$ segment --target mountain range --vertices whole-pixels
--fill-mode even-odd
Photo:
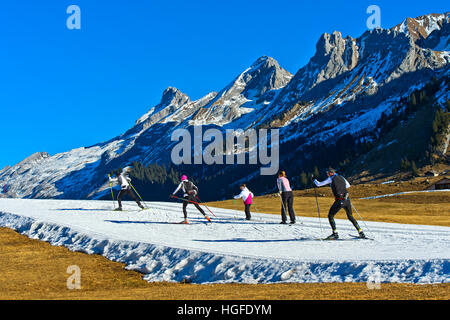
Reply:
[[[141,116],[128,131],[108,141],[54,155],[43,152],[34,154],[17,164],[0,170],[0,194],[6,197],[37,198],[97,199],[106,197],[109,186],[105,177],[111,171],[137,161],[143,165],[156,164],[171,167],[170,151],[174,144],[170,138],[173,131],[179,128],[191,129],[199,125],[219,129],[280,128],[281,167],[288,170],[295,186],[300,184],[300,173],[333,165],[350,175],[382,173],[391,173],[401,169],[400,159],[408,158],[419,163],[428,161],[433,156],[436,161],[448,161],[448,144],[450,129],[445,127],[438,142],[434,140],[432,127],[437,107],[448,113],[450,45],[450,31],[449,14],[430,14],[415,18],[409,18],[393,28],[368,30],[358,38],[344,37],[340,32],[324,33],[317,42],[315,56],[294,74],[282,68],[275,59],[265,56],[259,58],[219,92],[212,92],[195,101],[175,87],[169,87],[163,93],[160,103]],[[240,182],[247,181],[259,193],[274,191],[274,177],[259,177],[259,166],[233,166],[178,168],[187,171],[199,181],[205,180],[206,190],[219,178],[224,186],[206,194],[207,199],[217,199],[229,196]],[[408,106],[414,106],[411,113]]]

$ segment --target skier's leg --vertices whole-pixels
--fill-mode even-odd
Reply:
[[[288,206],[289,214],[291,221],[291,222],[295,222],[296,221],[295,212],[293,206],[293,201],[294,197],[293,196],[293,192],[290,192],[288,196],[287,202]]]
[[[343,207],[345,210],[347,214],[348,220],[350,220],[354,226],[357,230],[359,232],[361,232],[362,231],[358,223],[354,217],[353,218],[351,204],[350,200],[346,200]]]
[[[187,201],[183,201],[183,210],[184,218],[186,221],[187,217],[187,210],[186,210],[188,203]]]
[[[282,222],[286,222],[287,221],[286,210],[287,201],[286,200],[286,194],[284,191],[281,195],[281,199],[282,203],[281,212]]]
[[[339,200],[336,200],[333,204],[329,211],[329,213],[328,217],[330,225],[332,229],[333,233],[336,232],[336,226],[335,222],[334,217],[338,212],[341,208],[341,205]]]
[[[251,218],[250,208],[251,204],[247,204],[245,205],[245,209],[246,219],[248,220],[252,219]]]
[[[127,189],[127,192],[132,199],[137,203],[139,207],[143,208],[142,204],[141,203],[137,198],[131,189]]]
[[[194,205],[200,212],[201,213],[205,216],[206,216],[206,214],[203,209],[198,205],[200,204],[194,203]]]
[[[120,210],[122,207],[122,199],[125,193],[125,191],[124,190],[120,190],[119,194],[118,195],[118,206]]]

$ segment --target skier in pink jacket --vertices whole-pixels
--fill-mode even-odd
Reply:
[[[295,212],[293,206],[293,199],[294,199],[292,190],[289,181],[286,177],[285,171],[280,171],[278,175],[277,184],[282,203],[281,213],[282,219],[281,224],[286,224],[287,220],[286,211],[289,210],[290,224],[295,224],[296,222]]]
[[[234,197],[234,199],[238,199],[242,198],[243,202],[244,202],[245,208],[246,220],[251,220],[251,217],[250,208],[253,202],[253,197],[254,197],[253,193],[249,191],[245,184],[240,185],[241,193],[238,195]]]

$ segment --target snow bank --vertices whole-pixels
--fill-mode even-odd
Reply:
[[[362,198],[359,200],[370,200],[383,198],[387,197],[391,197],[408,194],[421,193],[440,192],[450,192],[450,190],[448,189],[444,189],[440,190],[430,190],[414,191],[410,191],[402,192],[391,194],[375,196],[371,197]],[[385,182],[384,184],[386,184]]]
[[[450,228],[445,227],[406,225],[369,222],[370,234],[375,240],[354,240],[349,235],[356,234],[347,220],[337,220],[342,241],[326,242],[315,240],[329,231],[322,218],[322,224],[327,230],[321,231],[319,220],[312,218],[298,218],[302,223],[292,227],[278,225],[278,216],[253,214],[254,221],[248,222],[242,219],[243,213],[232,210],[212,209],[217,217],[212,224],[208,224],[194,211],[188,211],[192,224],[187,226],[172,223],[181,219],[181,205],[172,203],[150,203],[151,211],[110,212],[111,202],[97,201],[26,200],[0,199],[0,226],[11,228],[29,237],[90,254],[100,254],[113,261],[125,263],[127,269],[143,272],[145,281],[178,281],[189,279],[196,283],[221,283],[232,282],[255,283],[292,282],[363,282],[376,280],[382,282],[435,283],[450,282]],[[127,204],[125,208],[134,211],[134,204]]]

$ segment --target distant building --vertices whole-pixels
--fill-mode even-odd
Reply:
[[[426,190],[439,190],[450,189],[450,179],[446,177],[438,181],[432,185],[427,188]]]

